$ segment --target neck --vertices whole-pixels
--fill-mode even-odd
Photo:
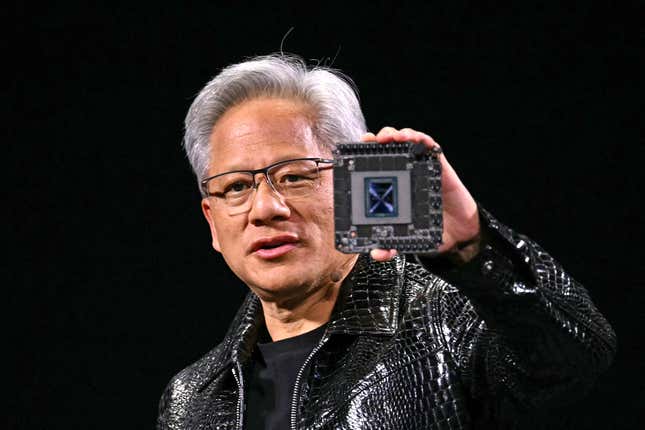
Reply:
[[[297,336],[315,329],[328,322],[339,294],[341,284],[353,267],[358,258],[357,254],[338,270],[330,275],[328,281],[305,296],[296,300],[276,301],[269,301],[261,300],[266,326],[273,341],[277,341],[288,338]]]

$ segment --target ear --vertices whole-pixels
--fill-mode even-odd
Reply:
[[[208,198],[202,198],[201,205],[202,211],[208,223],[211,232],[212,240],[212,246],[216,251],[221,253],[221,249],[215,225],[213,219],[214,214]]]

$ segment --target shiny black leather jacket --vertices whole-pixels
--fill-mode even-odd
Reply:
[[[511,231],[482,210],[483,227],[488,236],[488,245],[472,261],[455,270],[435,259],[424,263],[429,269],[400,257],[388,263],[376,263],[361,256],[342,290],[325,333],[301,370],[295,389],[291,413],[292,429],[444,429],[512,427],[514,422],[542,405],[577,396],[593,381],[593,376],[610,365],[616,344],[612,329],[595,308],[586,291],[534,242]],[[243,429],[248,363],[263,316],[258,298],[249,293],[222,343],[172,379],[161,399],[158,429]]]

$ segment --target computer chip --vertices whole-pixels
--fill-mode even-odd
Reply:
[[[439,150],[430,151],[425,146],[408,142],[383,144],[358,142],[338,144],[335,152],[334,181],[335,237],[337,250],[347,253],[366,253],[375,248],[396,249],[402,253],[434,254],[441,243],[442,227],[441,168],[438,158]]]

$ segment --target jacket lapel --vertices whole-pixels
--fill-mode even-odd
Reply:
[[[403,284],[403,277],[405,261],[403,257],[396,257],[390,262],[375,262],[367,255],[361,255],[352,271],[343,284],[328,327],[328,333],[363,334],[383,334],[390,335],[394,334],[398,326],[398,318],[400,295]]]

